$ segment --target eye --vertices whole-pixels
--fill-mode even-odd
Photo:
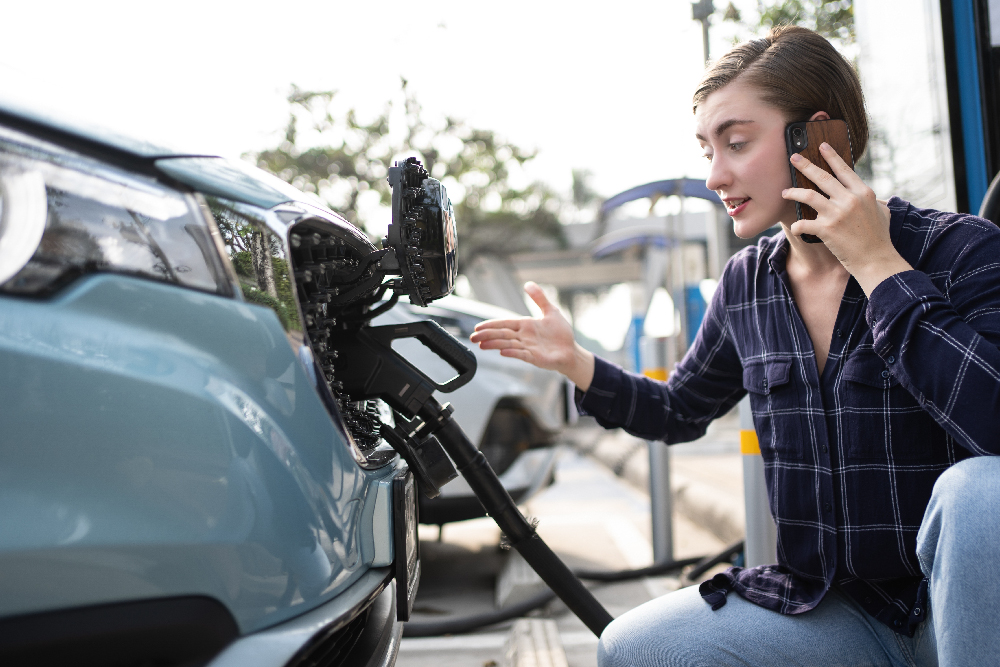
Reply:
[[[710,162],[712,161],[713,156],[714,155],[710,153],[707,153],[703,154],[703,157]]]
[[[734,142],[729,144],[729,148],[731,152],[738,152],[744,148],[747,142]]]

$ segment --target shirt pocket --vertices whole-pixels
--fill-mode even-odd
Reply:
[[[842,405],[841,429],[846,437],[846,454],[849,458],[878,459],[908,460],[925,458],[930,455],[935,439],[944,439],[943,431],[928,413],[921,408],[913,396],[903,387],[891,372],[888,366],[874,351],[854,352],[845,362],[843,376],[845,380]]]
[[[743,370],[743,386],[749,393],[755,428],[761,448],[762,455],[767,459],[774,457],[799,460],[803,458],[806,447],[799,400],[791,374],[793,363],[792,359],[778,359],[747,364]]]

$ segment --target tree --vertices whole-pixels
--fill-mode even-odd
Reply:
[[[761,36],[767,33],[773,26],[787,24],[798,25],[812,29],[843,47],[855,43],[853,4],[852,0],[780,0],[769,2],[757,1],[756,15],[745,21],[740,11],[730,2],[724,13],[723,20],[735,24],[754,36]],[[737,37],[737,42],[745,38]]]
[[[247,301],[272,308],[285,328],[300,328],[287,259],[282,257],[281,245],[278,241],[249,221],[217,206],[213,213],[240,283],[241,292]]]
[[[403,108],[401,129],[394,103],[390,101],[376,117],[364,123],[354,109],[338,114],[333,109],[335,91],[303,91],[293,86],[288,98],[290,114],[280,145],[251,156],[259,166],[303,190],[314,193],[351,222],[361,226],[374,221],[362,220],[360,199],[371,191],[385,207],[391,203],[391,191],[386,180],[388,167],[395,161],[415,154],[430,174],[445,183],[456,209],[461,262],[467,262],[479,253],[508,254],[540,246],[562,247],[565,243],[558,215],[564,203],[552,189],[537,181],[518,188],[513,177],[535,154],[497,136],[496,132],[476,128],[450,117],[436,124],[425,121],[421,106],[402,79]]]

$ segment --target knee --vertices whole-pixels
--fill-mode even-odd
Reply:
[[[623,667],[631,665],[634,651],[633,644],[637,643],[633,637],[633,633],[623,618],[619,617],[605,628],[600,636],[598,646],[598,666],[603,667]]]
[[[720,665],[709,656],[713,634],[725,635],[723,619],[733,615],[734,610],[728,605],[725,609],[729,614],[714,613],[701,598],[696,587],[692,586],[646,603],[623,614],[606,627],[601,635],[598,646],[598,666],[603,667],[667,667],[677,665]],[[740,607],[738,602],[732,607]]]
[[[652,667],[657,663],[674,664],[667,656],[663,655],[664,651],[669,652],[669,646],[664,646],[664,640],[676,635],[663,633],[661,626],[662,619],[653,620],[633,610],[619,617],[606,627],[600,637],[598,645],[598,666],[603,667]],[[658,650],[652,651],[654,643]]]
[[[936,481],[917,536],[917,556],[924,574],[930,575],[935,563],[937,554],[942,545],[946,544],[964,552],[979,553],[985,548],[992,549],[997,536],[1000,532],[1000,514],[994,510],[1000,503],[1000,457],[975,457],[960,462],[946,470]]]
[[[700,643],[695,641],[685,641],[683,633],[676,633],[676,626],[660,627],[654,628],[635,624],[625,615],[609,625],[602,633],[598,644],[597,659],[599,667],[665,667],[677,665],[693,665],[702,663],[693,661]]]
[[[974,457],[960,462],[947,469],[936,481],[928,507],[928,514],[939,513],[945,516],[958,515],[974,517],[978,520],[986,519],[993,514],[1000,498],[1000,457]]]

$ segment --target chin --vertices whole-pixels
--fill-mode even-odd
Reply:
[[[738,220],[734,219],[733,224],[734,233],[741,239],[749,239],[759,234],[765,230],[771,227],[774,223],[746,220]]]

